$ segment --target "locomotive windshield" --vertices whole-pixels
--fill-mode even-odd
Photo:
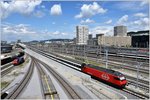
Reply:
[[[124,76],[122,73],[118,72],[116,72],[115,70],[114,75],[119,76]]]

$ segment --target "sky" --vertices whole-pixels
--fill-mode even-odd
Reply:
[[[15,41],[19,39],[23,41],[41,40],[54,39],[60,38],[65,39],[65,38],[72,39],[76,37],[76,26],[79,25],[87,25],[89,28],[89,34],[93,34],[93,35],[102,33],[106,35],[107,36],[113,36],[113,27],[119,25],[123,25],[127,26],[128,32],[132,31],[136,31],[145,30],[149,29],[149,4],[148,0],[141,0],[135,1],[137,0],[119,1],[108,0],[102,1],[56,1],[28,0],[12,0],[6,1],[2,0],[1,2],[0,0],[1,10],[0,16],[1,20],[1,40],[10,41]]]

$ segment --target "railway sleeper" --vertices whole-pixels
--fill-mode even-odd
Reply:
[[[52,81],[49,76],[45,75],[42,75],[41,78],[42,85],[43,87],[43,91],[45,96],[49,95],[53,95],[58,93],[57,92],[54,86]]]
[[[48,91],[44,93],[45,97],[47,95],[52,95],[57,94],[57,91],[53,91],[49,92]]]

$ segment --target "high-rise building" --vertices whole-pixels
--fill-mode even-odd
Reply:
[[[89,34],[88,37],[88,39],[92,39],[92,34]]]
[[[127,36],[127,27],[125,26],[115,26],[114,29],[114,36]]]
[[[87,44],[88,37],[89,31],[88,26],[76,26],[76,43],[80,45],[81,45],[84,44],[82,45]]]

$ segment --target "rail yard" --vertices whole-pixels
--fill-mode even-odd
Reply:
[[[88,56],[85,57],[77,55],[72,55],[64,52],[60,53],[51,51],[46,47],[41,49],[35,45],[29,45],[19,44],[25,53],[24,57],[25,61],[22,63],[18,63],[18,65],[13,65],[13,62],[10,62],[1,66],[1,74],[2,74],[1,78],[3,85],[1,92],[1,99],[36,99],[34,98],[41,99],[149,99],[149,71],[148,66],[140,67],[138,78],[137,73],[136,67],[134,63],[128,63],[128,57],[124,56],[124,62],[118,60],[114,60],[108,59],[108,63],[107,68],[105,67],[106,61],[105,59],[101,59],[99,58],[98,62],[95,57]],[[101,70],[109,69],[105,75],[101,76],[106,79],[105,81],[100,79],[97,77],[93,77],[91,72],[86,73],[85,71],[88,70],[90,71],[90,67],[84,71],[81,65],[84,63],[90,63],[94,65],[94,68],[102,67]],[[119,88],[113,85],[106,81],[110,76],[106,76],[115,71],[115,75],[121,75],[120,78],[113,78],[121,81],[125,79],[127,80],[127,84],[123,88]],[[138,62],[148,63],[149,58],[146,58],[146,60],[140,59],[135,60],[135,58],[129,57],[129,60],[133,59]],[[102,58],[106,55],[104,53],[99,56],[104,56]],[[119,60],[121,55],[120,53],[118,58]],[[116,85],[119,83],[114,81]],[[115,59],[117,56],[115,53]],[[92,69],[93,71],[96,69]]]

